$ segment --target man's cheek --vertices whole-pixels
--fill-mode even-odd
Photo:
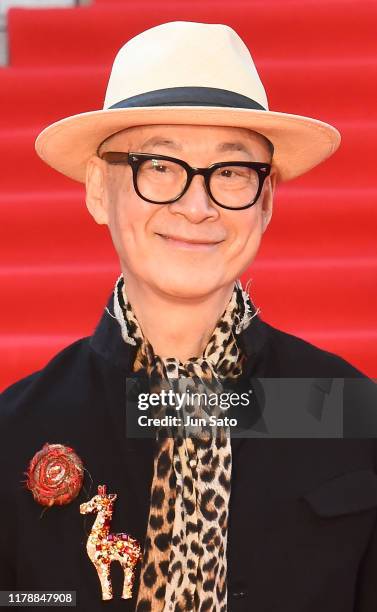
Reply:
[[[112,240],[115,248],[118,254],[120,254],[125,251],[130,243],[129,225],[125,219],[121,216],[117,215],[113,215],[110,220],[109,224],[109,228]]]
[[[253,231],[246,224],[244,227],[240,228],[236,231],[234,231],[232,238],[229,242],[227,252],[230,257],[245,257],[246,253],[245,252],[247,246],[250,241],[253,241]]]

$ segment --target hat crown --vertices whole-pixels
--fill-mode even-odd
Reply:
[[[144,31],[127,42],[116,55],[109,80],[103,108],[107,109],[123,100],[149,92],[171,88],[188,87],[215,88],[237,93],[247,97],[268,109],[267,96],[248,48],[236,32],[228,26],[220,24],[208,24],[176,21],[163,24]]]

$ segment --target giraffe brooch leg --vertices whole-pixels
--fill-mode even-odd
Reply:
[[[113,594],[110,573],[111,562],[118,561],[122,566],[124,573],[124,578],[122,598],[127,599],[132,598],[132,591],[135,575],[135,567],[141,556],[141,547],[137,540],[124,533],[111,534],[110,529],[114,505],[118,495],[106,493],[106,485],[99,485],[97,494],[91,500],[80,505],[80,514],[96,513],[97,515],[87,542],[86,548],[89,557],[96,569],[101,586],[103,600],[112,600]]]

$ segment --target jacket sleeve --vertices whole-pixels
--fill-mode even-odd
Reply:
[[[11,505],[5,497],[5,488],[2,483],[0,494],[0,503],[1,507],[0,514],[0,590],[11,590],[16,588],[17,584],[15,564],[15,552],[17,545],[17,536],[15,523]]]
[[[377,508],[376,511],[376,517],[373,530],[370,537],[367,549],[360,566],[357,585],[357,595],[355,608],[355,612],[375,612],[377,609]],[[377,440],[374,440],[375,471],[377,472]]]
[[[344,415],[344,437],[359,438],[372,438],[372,444],[374,451],[374,469],[377,478],[377,387],[373,381],[365,377],[346,378],[344,384],[343,403]],[[375,513],[375,520],[365,552],[359,567],[356,584],[355,612],[375,612],[377,608],[377,503]]]
[[[15,487],[14,483],[15,481],[13,463],[13,459],[14,455],[17,451],[17,437],[12,426],[12,411],[7,403],[3,394],[1,398],[0,407],[0,590],[11,590],[17,588],[16,567],[16,553],[18,544],[16,518],[17,517]]]

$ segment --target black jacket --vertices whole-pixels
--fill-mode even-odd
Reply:
[[[228,612],[375,612],[377,608],[377,533],[376,529],[377,487],[374,414],[376,406],[373,384],[349,363],[298,338],[280,331],[255,317],[240,338],[248,359],[243,379],[292,377],[314,379],[317,396],[323,396],[325,392],[321,385],[325,379],[344,378],[345,418],[363,437],[339,439],[232,438],[233,468],[228,547]],[[122,340],[118,323],[105,312],[93,336],[78,341],[61,352],[42,370],[18,382],[3,393],[0,415],[0,590],[72,590],[77,592],[77,610],[88,612],[134,610],[136,596],[129,600],[120,599],[122,572],[116,562],[111,565],[114,600],[102,602],[98,578],[84,548],[94,518],[79,514],[79,504],[93,497],[99,484],[107,484],[108,491],[118,494],[111,528],[113,532],[127,531],[143,544],[146,530],[155,440],[130,440],[125,436],[126,378],[130,375],[135,349]],[[74,448],[86,467],[84,485],[78,497],[68,505],[43,510],[22,483],[29,460],[46,442],[65,444]]]

